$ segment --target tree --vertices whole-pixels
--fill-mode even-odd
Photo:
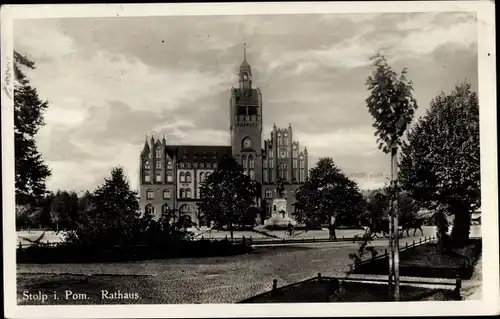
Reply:
[[[51,202],[51,206],[50,213],[53,221],[56,225],[57,232],[60,229],[74,229],[76,226],[79,219],[80,213],[80,200],[76,192],[58,191],[52,198]]]
[[[231,233],[231,238],[233,238],[234,225],[243,225],[250,220],[255,221],[257,210],[253,208],[256,204],[257,189],[256,185],[249,177],[244,174],[243,167],[236,162],[234,158],[226,156],[219,162],[216,170],[211,174],[207,178],[200,188],[200,200],[198,204],[199,209],[206,219],[215,223],[215,227],[220,228],[226,225]]]
[[[348,178],[334,163],[332,159],[327,157],[319,160],[315,167],[310,170],[309,179],[303,184],[299,188],[296,195],[295,211],[293,214],[297,222],[313,225],[329,224],[330,235],[331,239],[336,239],[335,232],[336,219],[345,219],[362,214],[365,210],[364,199],[356,183]]]
[[[26,227],[29,233],[31,228],[35,225],[40,224],[41,209],[40,208],[30,204],[25,204],[23,205],[16,205],[15,211],[16,215],[16,228],[21,229]]]
[[[111,169],[111,176],[105,179],[104,184],[95,190],[89,200],[89,205],[85,212],[81,214],[77,222],[76,229],[68,233],[68,240],[86,245],[106,247],[117,245],[124,245],[132,243],[136,238],[137,224],[140,216],[137,192],[131,190],[128,182],[121,167]]]
[[[34,63],[24,56],[14,51],[14,72],[15,76],[14,105],[14,125],[15,147],[15,175],[16,203],[21,204],[32,203],[42,196],[46,193],[46,188],[45,181],[51,174],[51,172],[37,149],[36,144],[35,137],[40,127],[44,125],[44,121],[43,114],[48,107],[47,101],[42,102],[39,97],[37,91],[30,83],[23,71],[22,68],[35,69]]]
[[[401,186],[410,193],[423,206],[431,210],[445,210],[455,217],[451,237],[453,245],[462,246],[468,242],[470,227],[470,214],[480,206],[480,153],[479,130],[479,107],[476,93],[472,92],[470,84],[463,83],[456,86],[454,90],[448,95],[442,93],[433,99],[424,117],[420,119],[408,135],[408,140],[403,147],[403,155],[401,161]]]
[[[366,99],[367,107],[374,120],[375,135],[379,144],[379,148],[386,153],[391,153],[391,164],[392,168],[391,173],[391,187],[392,207],[389,228],[390,243],[389,274],[389,282],[392,286],[392,275],[394,275],[395,284],[394,297],[397,302],[399,299],[399,271],[398,266],[399,262],[398,239],[397,232],[393,229],[398,229],[397,208],[397,153],[398,145],[401,145],[401,138],[412,120],[417,107],[417,103],[412,94],[412,83],[406,79],[407,70],[403,69],[400,75],[393,71],[387,62],[384,56],[380,54],[376,54],[372,59],[374,70],[371,76],[368,77],[366,84],[371,95]],[[393,269],[393,262],[395,266]]]

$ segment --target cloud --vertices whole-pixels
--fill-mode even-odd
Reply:
[[[378,150],[365,102],[368,92],[364,82],[371,73],[369,58],[376,50],[382,50],[395,70],[408,69],[420,107],[417,116],[424,113],[432,98],[441,91],[449,92],[455,84],[467,79],[477,91],[477,41],[476,16],[468,13],[396,13],[390,14],[368,14],[154,17],[17,20],[14,29],[16,50],[26,54],[36,62],[37,70],[27,72],[41,98],[49,101],[49,108],[45,116],[47,125],[41,129],[37,139],[39,148],[54,173],[48,183],[50,189],[91,189],[98,185],[114,166],[123,165],[134,188],[138,186],[138,158],[146,133],[159,137],[165,134],[169,144],[229,145],[229,100],[231,86],[237,85],[236,74],[243,55],[243,41],[248,43],[247,58],[252,66],[254,84],[262,89],[263,97],[263,138],[268,139],[274,122],[282,128],[292,124],[295,139],[308,148],[311,167],[320,157],[329,156],[364,189],[383,184],[390,167],[388,157]]]

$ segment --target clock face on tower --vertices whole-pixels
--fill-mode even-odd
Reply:
[[[253,145],[252,144],[251,140],[247,138],[247,139],[244,140],[243,145],[245,148],[249,148]]]

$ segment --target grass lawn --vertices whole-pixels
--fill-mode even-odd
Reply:
[[[314,281],[305,282],[283,290],[278,289],[275,293],[264,294],[242,302],[243,303],[268,303],[291,302],[373,302],[392,301],[386,284],[371,284],[351,282],[345,282],[341,284],[341,289],[336,291],[332,290],[331,281],[328,280]],[[400,286],[400,301],[410,301],[433,300],[439,301],[448,300],[454,300],[451,291],[447,290],[439,290],[408,286]]]

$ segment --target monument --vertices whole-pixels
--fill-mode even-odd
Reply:
[[[291,223],[294,227],[297,223],[295,220],[289,216],[287,209],[287,199],[283,197],[284,189],[283,181],[279,181],[276,190],[278,197],[273,200],[272,205],[272,213],[270,218],[264,221],[264,225],[269,226],[273,226],[286,227]]]

